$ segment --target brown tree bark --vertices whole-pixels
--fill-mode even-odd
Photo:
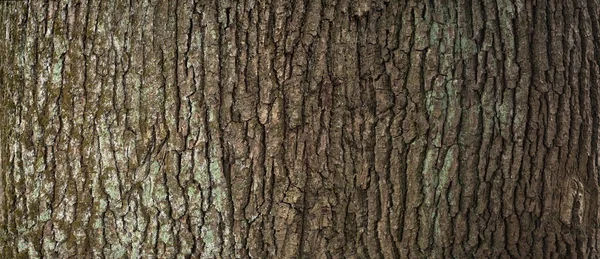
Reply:
[[[600,109],[600,1],[458,0],[454,1],[336,0],[206,0],[34,0],[25,1],[0,1],[0,94],[0,258],[512,258],[599,258],[598,194]]]

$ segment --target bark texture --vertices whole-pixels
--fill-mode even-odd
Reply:
[[[363,1],[339,0],[72,0],[0,1],[0,148],[0,258],[472,258],[599,258],[599,224],[600,0],[547,0]]]

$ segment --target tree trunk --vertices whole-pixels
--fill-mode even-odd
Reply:
[[[0,258],[454,258],[598,258],[600,254],[599,210],[600,50],[600,0],[551,1],[503,0],[490,1],[284,0],[211,1],[189,0],[114,0],[0,1],[0,19],[4,26],[0,42],[0,150]]]

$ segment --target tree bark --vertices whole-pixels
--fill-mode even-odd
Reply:
[[[0,19],[4,26],[0,42],[0,258],[512,258],[599,258],[599,240],[600,20],[600,1],[458,0],[454,1],[340,0],[212,0],[94,0],[0,1]]]

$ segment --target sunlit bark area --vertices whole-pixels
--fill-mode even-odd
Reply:
[[[525,258],[599,258],[599,173],[600,1],[455,0],[451,1],[345,0],[53,0],[0,1],[0,258]]]

